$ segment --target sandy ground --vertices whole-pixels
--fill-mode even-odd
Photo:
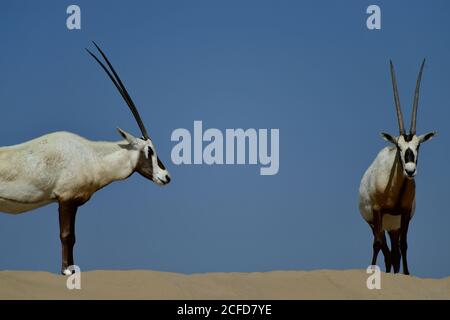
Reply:
[[[173,273],[140,270],[112,271],[111,270],[82,272],[81,276],[81,290],[67,290],[65,277],[47,272],[7,271],[0,271],[0,299],[450,299],[450,277],[442,279],[423,279],[414,277],[381,273],[381,290],[368,290],[366,286],[367,275],[364,270],[277,271],[260,273],[209,273],[188,275]]]

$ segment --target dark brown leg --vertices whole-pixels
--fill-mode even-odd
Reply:
[[[401,258],[399,244],[399,230],[394,230],[396,231],[390,231],[389,233],[391,244],[391,254],[392,262],[394,270],[394,273],[398,273],[400,270],[400,260]]]
[[[391,269],[392,264],[391,261],[391,255],[388,245],[387,247],[387,243],[384,231],[381,231],[381,245],[377,238],[373,227],[372,229],[374,235],[373,252],[372,265],[375,265],[379,251],[381,250],[384,256],[385,268],[386,272],[389,273]]]
[[[407,251],[408,247],[407,242],[407,236],[410,218],[410,214],[408,213],[403,213],[401,219],[400,240],[400,249],[402,258],[403,266],[403,272],[406,276],[407,275],[411,274],[409,272],[407,260]]]
[[[383,253],[384,257],[385,265],[385,269],[388,274],[391,270],[392,262],[391,257],[391,253],[387,244],[386,236],[384,231],[382,231],[382,245],[381,249]]]
[[[60,234],[60,238],[62,246],[62,264],[61,273],[66,275],[69,273],[66,269],[70,266],[74,264],[73,255],[73,249],[75,242],[75,219],[78,206],[74,205],[73,203],[67,202],[59,202],[59,214]]]
[[[373,249],[372,265],[376,265],[377,258],[378,254],[382,247],[383,241],[383,237],[381,228],[382,226],[381,214],[380,211],[375,211],[375,209],[373,213],[374,219],[372,228],[374,236]]]

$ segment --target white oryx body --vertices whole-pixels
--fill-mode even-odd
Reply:
[[[137,166],[140,154],[139,150],[129,148],[126,140],[115,142],[98,142],[90,141],[72,133],[66,132],[54,132],[18,145],[0,148],[0,211],[15,214],[29,211],[53,202],[78,199],[80,203],[86,202],[96,191],[114,181],[124,179],[132,174]]]
[[[359,205],[360,213],[367,223],[372,225],[374,220],[373,212],[381,208],[395,208],[399,200],[402,184],[406,182],[398,154],[396,148],[392,146],[388,146],[381,150],[373,162],[366,171],[361,181],[359,192]],[[394,231],[400,229],[401,217],[401,212],[397,212],[393,209],[391,213],[384,213],[381,227],[383,231]],[[412,199],[408,199],[411,203],[410,219],[413,217],[415,210],[415,194],[410,193],[409,196],[413,196]]]
[[[73,258],[73,247],[75,243],[75,220],[77,209],[92,197],[96,191],[114,181],[125,179],[135,172],[139,173],[159,185],[165,185],[171,180],[168,172],[158,157],[153,143],[148,134],[136,107],[116,72],[101,49],[94,43],[96,47],[108,65],[109,69],[91,52],[87,50],[92,57],[96,60],[107,74],[127,104],[134,116],[142,132],[142,138],[137,138],[119,128],[118,131],[124,140],[116,142],[91,141],[69,132],[59,132],[51,133],[17,145],[0,148],[0,212],[15,214],[26,212],[46,205],[53,202],[59,202],[59,211],[60,238],[62,245],[62,265],[61,272],[67,275],[72,273],[71,267],[74,263]]]
[[[373,162],[366,171],[362,178],[359,190],[359,209],[362,216],[371,228],[374,236],[373,248],[372,265],[375,265],[379,251],[382,250],[385,260],[386,272],[390,272],[392,266],[395,273],[399,272],[401,259],[403,263],[403,273],[409,274],[407,262],[407,236],[409,223],[415,213],[416,199],[416,187],[414,178],[417,172],[417,163],[419,148],[422,143],[432,138],[436,134],[432,132],[420,136],[416,136],[416,120],[420,85],[425,59],[421,65],[416,84],[410,130],[407,134],[404,125],[393,64],[390,61],[390,68],[398,123],[400,133],[398,137],[382,132],[382,137],[393,145],[381,150]],[[391,250],[387,244],[385,232],[388,232],[391,242]]]

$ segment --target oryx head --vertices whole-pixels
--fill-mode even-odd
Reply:
[[[110,70],[90,51],[86,49],[91,56],[96,60],[107,74],[127,104],[134,116],[143,136],[141,138],[137,138],[130,134],[119,128],[117,129],[121,135],[128,143],[131,149],[139,151],[139,158],[135,170],[136,171],[145,177],[160,185],[164,185],[170,182],[170,176],[167,170],[160,160],[152,141],[149,136],[141,118],[135,105],[118,75],[102,50],[93,42],[96,47],[106,62],[110,69]]]
[[[437,132],[431,132],[417,136],[416,133],[416,125],[417,109],[419,98],[420,83],[425,62],[425,58],[421,65],[416,84],[410,128],[409,133],[405,132],[402,112],[401,110],[395,73],[392,61],[390,61],[390,66],[396,110],[399,127],[399,136],[395,136],[385,133],[381,134],[384,139],[396,146],[401,160],[404,175],[409,179],[413,179],[416,174],[417,162],[420,144],[432,138]]]

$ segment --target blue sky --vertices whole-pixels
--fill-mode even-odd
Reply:
[[[450,275],[450,213],[447,205],[450,155],[448,143],[450,137],[448,95],[450,84],[450,3],[446,1],[321,1],[203,1],[77,1],[82,13],[82,30],[69,31],[65,24],[68,1],[11,1],[2,3],[0,14],[0,94],[1,108],[0,145],[16,144],[53,131],[67,130],[93,140],[118,140],[117,126],[139,135],[138,128],[124,103],[109,80],[84,50],[95,39],[108,54],[138,106],[160,156],[172,174],[172,182],[164,189],[136,174],[126,181],[115,183],[100,191],[78,211],[75,259],[82,270],[134,268],[181,272],[296,270],[366,268],[370,262],[373,235],[358,211],[358,189],[362,174],[385,143],[378,134],[381,130],[396,134],[397,128],[388,65],[390,57],[395,62],[405,122],[409,123],[414,86],[421,59],[427,58],[422,85],[417,124],[419,133],[437,129],[439,136],[422,147],[417,178],[417,210],[409,231],[409,270],[417,276],[438,277]],[[178,128],[193,130],[193,120],[203,120],[203,128],[280,128],[280,170],[276,176],[260,176],[258,165],[173,165],[170,159],[172,131]],[[16,216],[0,214],[0,269],[41,270],[60,272],[60,251],[57,206],[53,204],[26,214]],[[366,28],[366,7],[377,3],[382,9],[382,30],[370,31]]]

